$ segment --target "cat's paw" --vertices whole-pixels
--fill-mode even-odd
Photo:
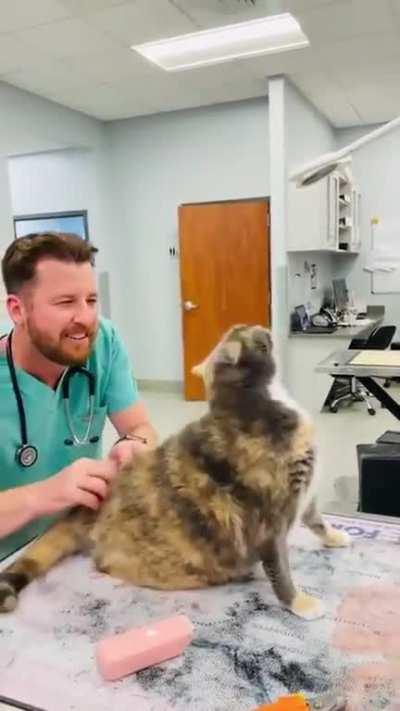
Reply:
[[[332,527],[333,528],[329,528],[324,538],[324,546],[332,548],[349,547],[351,544],[351,538],[346,532],[338,530]]]
[[[17,595],[15,590],[11,584],[6,581],[0,580],[0,613],[5,613],[12,612],[16,608],[17,604]]]
[[[307,620],[314,620],[322,617],[324,613],[324,607],[322,602],[317,598],[315,598],[303,592],[299,591],[289,609],[296,615]]]

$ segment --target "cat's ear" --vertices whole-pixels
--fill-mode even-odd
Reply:
[[[204,378],[205,368],[205,361],[202,362],[192,367],[191,372],[195,375],[201,378]]]
[[[224,345],[219,358],[220,361],[224,361],[236,365],[239,359],[241,354],[242,346],[239,341],[228,341]]]

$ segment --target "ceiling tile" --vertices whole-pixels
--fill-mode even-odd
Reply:
[[[74,18],[24,31],[17,34],[17,38],[25,43],[46,51],[55,56],[69,56],[84,55],[94,52],[107,51],[112,49],[118,45],[103,33],[91,27],[82,20]]]
[[[266,55],[257,57],[244,58],[239,61],[244,70],[248,71],[252,76],[263,77],[271,76],[275,74],[286,74],[294,71],[301,72],[307,72],[305,71],[315,72],[315,67],[319,65],[319,60],[314,51],[309,48],[302,48],[282,53]]]
[[[53,91],[85,86],[91,86],[90,80],[78,73],[73,73],[65,68],[62,63],[53,60],[52,64],[42,68],[32,67],[7,73],[2,76],[3,80],[16,86],[23,89],[46,96]]]
[[[378,85],[383,81],[390,82],[393,87],[400,86],[400,61],[385,60],[387,61],[379,61],[358,66],[336,67],[333,71],[336,80],[348,91],[352,91],[354,87],[361,89]]]
[[[382,76],[379,82],[369,86],[362,86],[354,85],[352,92],[352,100],[365,123],[376,123],[386,121],[400,115],[400,82],[394,83],[393,80]]]
[[[361,65],[372,67],[375,63],[389,59],[398,64],[400,60],[400,37],[394,32],[371,35],[327,44],[318,48],[318,53],[329,65],[333,70],[338,67],[356,69]]]
[[[18,42],[12,37],[6,35],[0,38],[0,75],[1,75],[7,72],[22,68],[26,62],[26,58],[21,58],[21,49],[25,46],[20,42]]]
[[[138,77],[145,81],[151,75],[165,73],[137,53],[128,48],[118,48],[111,51],[95,53],[85,56],[84,61],[79,56],[65,58],[63,61],[65,66],[69,68],[72,72],[80,72],[89,78],[96,82],[112,83],[120,80]]]
[[[29,70],[48,71],[54,63],[54,61],[59,61],[44,51],[37,48],[32,52],[32,47],[22,42],[12,35],[2,35],[0,42],[0,75],[11,72]]]
[[[89,19],[92,25],[116,38],[126,46],[176,35],[192,32],[196,29],[195,25],[177,8],[164,0],[136,0],[136,2],[122,5],[109,10],[91,15]]]
[[[389,0],[391,10],[395,16],[400,16],[400,5],[399,0]]]
[[[102,120],[108,120],[112,119],[158,112],[158,102],[149,100],[140,85],[135,88],[130,84],[114,87],[97,85],[83,89],[53,91],[47,98]]]
[[[72,16],[83,16],[88,14],[97,12],[120,5],[128,0],[57,0],[68,12]]]
[[[295,12],[306,11],[326,5],[335,0],[257,0],[256,4],[227,0],[172,0],[173,3],[185,12],[203,29],[238,22],[242,22],[288,11]]]
[[[257,0],[255,5],[237,0],[15,0],[3,3],[0,25],[0,79],[104,120],[191,107],[266,95],[268,75],[283,74],[289,76],[305,95],[337,126],[384,120],[400,113],[400,0]],[[162,71],[128,48],[131,44],[192,31],[199,27],[216,26],[276,13],[289,10],[298,16],[311,41],[311,47],[279,54],[240,59],[223,64],[170,75]]]
[[[1,4],[0,23],[0,33],[11,32],[33,27],[70,17],[70,12],[57,0],[13,0],[9,2],[3,0]]]
[[[334,126],[343,125],[354,125],[360,122],[360,116],[357,110],[347,92],[328,74],[321,72],[311,74],[300,74],[293,73],[290,78],[299,89],[319,110]]]
[[[324,7],[316,9],[311,12],[305,12],[301,17],[301,26],[314,47],[320,46],[332,41],[357,37],[364,34],[377,34],[391,31],[393,27],[393,16],[387,0],[381,0],[377,2],[369,0],[337,0]]]

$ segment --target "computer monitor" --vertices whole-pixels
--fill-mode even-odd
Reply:
[[[343,279],[336,279],[332,280],[335,305],[336,311],[343,311],[347,308],[349,301],[349,296],[346,281],[343,277]]]
[[[310,320],[304,305],[300,305],[296,307],[295,308],[295,313],[297,314],[298,320],[298,324],[301,330],[305,330],[306,328],[310,326]]]

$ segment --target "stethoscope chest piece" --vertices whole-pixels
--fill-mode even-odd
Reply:
[[[94,408],[96,381],[95,377],[87,368],[79,366],[74,366],[67,369],[64,374],[62,382],[62,394],[67,422],[71,436],[64,440],[65,445],[75,446],[79,446],[96,443],[100,440],[100,435],[90,435],[94,417]],[[7,361],[17,406],[20,425],[21,443],[17,448],[15,454],[16,462],[21,466],[26,468],[34,465],[38,459],[38,451],[37,447],[29,443],[28,438],[26,414],[22,397],[18,382],[12,354],[12,331],[7,340],[6,351]],[[86,378],[88,389],[88,400],[89,408],[87,428],[83,436],[79,436],[74,429],[69,403],[69,389],[71,378],[76,374],[81,374]]]
[[[18,463],[24,467],[28,467],[32,466],[37,462],[38,458],[38,452],[37,448],[33,445],[28,444],[24,444],[18,448],[16,452],[16,459]]]

